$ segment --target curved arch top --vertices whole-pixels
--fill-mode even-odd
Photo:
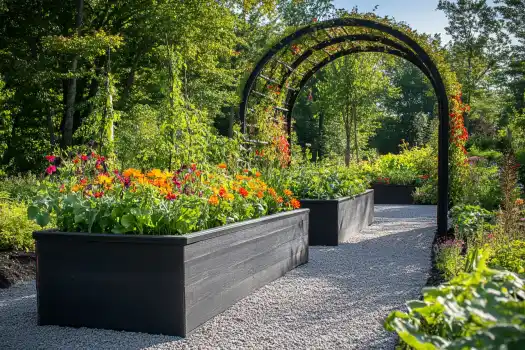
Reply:
[[[345,17],[320,22],[306,26],[283,38],[267,51],[265,55],[258,61],[245,83],[243,90],[239,113],[242,133],[247,133],[247,117],[257,118],[256,106],[262,103],[271,104],[277,113],[285,113],[288,135],[291,135],[292,115],[293,107],[301,90],[312,76],[326,65],[343,56],[364,52],[376,52],[388,54],[403,58],[418,67],[431,82],[437,97],[440,126],[439,130],[438,197],[438,233],[445,234],[448,228],[447,218],[449,201],[448,193],[449,181],[448,153],[449,131],[449,104],[445,85],[440,72],[428,53],[413,39],[403,31],[381,22],[365,18]],[[272,93],[277,90],[281,98],[275,98]]]

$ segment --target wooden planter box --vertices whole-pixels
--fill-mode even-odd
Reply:
[[[355,197],[348,197],[332,200],[313,200],[307,199],[301,200],[301,207],[310,209],[309,242],[310,245],[316,245],[337,246],[340,242],[344,242],[350,237],[358,233],[365,227],[371,225],[374,219],[374,190],[367,190],[366,192]]]
[[[308,261],[308,210],[301,209],[180,236],[159,236],[71,233],[40,231],[33,234],[36,241],[38,324],[110,329],[180,336],[186,336],[197,327],[228,308],[257,289],[278,278],[294,268]]]
[[[412,185],[405,185],[383,184],[373,184],[374,196],[374,200],[375,204],[403,204],[410,205],[415,204],[413,194],[416,190],[416,186]]]

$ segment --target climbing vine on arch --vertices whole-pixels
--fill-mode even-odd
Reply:
[[[339,18],[322,22],[316,22],[306,26],[286,28],[287,36],[273,43],[264,57],[252,68],[253,70],[246,80],[241,107],[241,121],[243,130],[253,139],[264,138],[264,131],[249,126],[256,126],[262,118],[266,124],[285,117],[287,132],[291,131],[291,112],[298,94],[314,73],[337,58],[360,52],[383,52],[404,58],[417,66],[428,77],[437,93],[441,103],[440,115],[447,123],[442,123],[440,152],[443,159],[449,158],[448,167],[441,166],[443,174],[450,174],[450,185],[446,182],[452,202],[459,202],[463,196],[463,187],[460,183],[466,174],[467,164],[464,146],[468,136],[463,124],[463,112],[469,108],[461,103],[461,87],[446,61],[438,40],[428,35],[418,33],[406,25],[387,17],[381,18],[372,13],[361,14],[351,13]],[[257,106],[265,105],[265,116],[261,115]],[[448,143],[448,152],[444,151]]]

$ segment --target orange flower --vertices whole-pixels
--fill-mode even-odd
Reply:
[[[284,192],[285,195],[289,197],[293,195],[292,191],[288,190],[290,189],[285,189]]]
[[[221,198],[225,198],[227,194],[227,190],[222,187],[221,187],[218,193]]]
[[[221,169],[226,169],[227,167],[228,166],[224,163],[221,163],[217,166]]]
[[[238,191],[241,196],[246,197],[249,195],[248,191],[242,187],[238,189]]]
[[[143,176],[140,170],[135,169],[131,168],[127,169],[121,174],[125,177],[134,177],[138,178]]]
[[[244,169],[243,171],[244,173],[248,173],[250,171],[248,169]]]
[[[291,199],[289,203],[294,209],[299,209],[301,206],[300,202],[297,199],[293,198],[295,199]]]
[[[524,204],[525,202],[523,199],[519,198],[517,200],[516,198],[515,204],[518,206],[520,206]]]
[[[277,200],[278,203],[283,203],[283,201],[284,201],[282,197],[278,197]]]
[[[162,176],[162,171],[159,169],[153,169],[145,175],[149,176],[147,177],[161,178]]]
[[[209,198],[208,203],[214,206],[218,205],[219,204],[219,200],[217,196],[215,195],[213,195]]]
[[[82,189],[84,187],[81,185],[77,184],[73,186],[72,189],[73,192],[76,192]]]
[[[268,190],[269,194],[273,197],[276,197],[277,195],[276,191],[272,188],[269,188]]]
[[[201,171],[197,170],[195,173],[196,176],[199,177],[201,176]]]
[[[264,193],[262,191],[258,191],[256,195],[258,198],[263,198],[264,197]]]
[[[261,175],[261,173],[260,172],[256,172],[255,175],[256,177],[260,177]]]
[[[95,198],[101,198],[104,194],[104,192],[102,191],[98,191],[100,192],[95,192],[94,195]]]

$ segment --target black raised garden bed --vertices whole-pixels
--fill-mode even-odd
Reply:
[[[373,184],[374,196],[374,200],[375,204],[404,204],[408,205],[415,204],[413,194],[416,190],[416,186],[412,185],[406,185],[384,184]]]
[[[260,287],[282,276],[292,269],[308,261],[308,210],[300,209],[181,236],[158,236],[70,233],[45,231],[35,232],[37,263],[37,297],[39,325],[53,325],[121,330],[180,336],[186,336],[200,325],[228,308]]]
[[[310,220],[309,239],[310,245],[318,245],[337,246],[340,242],[344,242],[351,236],[359,232],[365,227],[372,224],[374,217],[374,197],[373,190],[367,190],[366,192],[355,197],[348,197],[331,200],[317,200],[305,199],[301,200],[301,207],[310,209]]]

